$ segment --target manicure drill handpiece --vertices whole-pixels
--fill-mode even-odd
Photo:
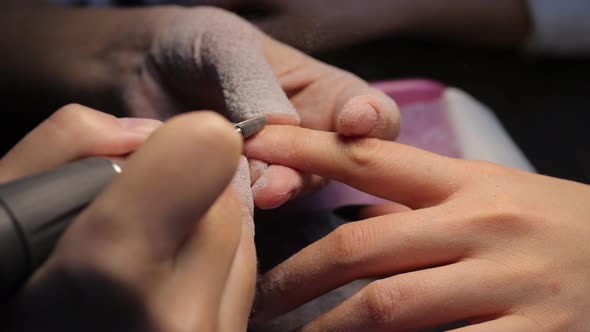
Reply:
[[[267,123],[266,118],[262,117],[250,119],[234,124],[236,131],[242,135],[244,139],[245,139],[253,135],[262,129]]]

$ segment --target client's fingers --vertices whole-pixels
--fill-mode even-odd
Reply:
[[[392,140],[398,135],[400,127],[400,115],[397,106],[393,100],[380,91],[367,85],[364,81],[352,81],[350,86],[343,90],[342,95],[338,97],[339,102],[334,116],[334,127],[336,132],[347,137],[375,137],[388,140]],[[346,103],[340,106],[345,99]]]
[[[161,123],[160,121],[144,119],[118,119],[113,116],[75,104],[66,106],[56,112],[27,135],[1,159],[0,182],[36,173],[56,167],[64,163],[87,156],[96,155],[114,156],[128,154],[138,147]]]
[[[481,270],[481,263],[474,261],[467,261],[451,265],[402,274],[373,282],[351,298],[305,326],[300,330],[305,332],[320,331],[347,331],[351,332],[378,331],[406,331],[437,326],[468,318],[486,316],[499,313],[506,309],[504,299],[508,294],[500,288],[492,289],[494,283],[478,274]],[[513,331],[509,329],[499,329],[498,331]]]
[[[366,82],[354,75],[332,66],[326,65],[284,44],[270,38],[264,38],[264,45],[267,57],[280,82],[301,118],[301,127],[337,132],[344,136],[367,137],[376,137],[386,139],[392,139],[396,137],[400,127],[400,115],[396,103],[381,91],[369,86]]]
[[[345,139],[333,133],[317,131],[291,126],[268,126],[245,144],[246,156],[290,167],[299,170],[338,180],[366,192],[415,208],[430,206],[445,200],[460,187],[463,174],[463,164],[458,161],[401,144],[373,139]]]
[[[304,183],[303,175],[294,169],[279,165],[269,165],[260,177],[252,187],[252,192],[254,197],[254,201],[257,207],[264,209],[276,208],[295,196],[301,189]]]
[[[250,160],[250,172],[253,182],[252,189],[254,201],[257,207],[263,209],[269,209],[278,207],[294,197],[317,190],[326,184],[326,180],[324,178],[314,175],[308,173],[304,174],[291,168],[279,165],[269,165],[268,163],[256,160]]]
[[[410,270],[447,263],[461,258],[472,245],[472,237],[465,236],[465,232],[446,221],[449,216],[442,209],[432,208],[381,217],[343,225],[325,237],[305,248],[267,273],[260,279],[256,310],[257,320],[265,320],[293,309],[329,291],[355,280],[378,275],[389,275]]]

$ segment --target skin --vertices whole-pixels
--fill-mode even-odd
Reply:
[[[399,130],[399,114],[395,103],[381,92],[370,87],[356,76],[320,62],[263,34],[246,21],[224,10],[205,7],[175,7],[157,6],[135,9],[100,9],[58,8],[40,1],[15,1],[0,13],[0,27],[4,33],[0,41],[0,49],[12,49],[0,61],[0,74],[9,84],[0,88],[6,101],[29,95],[32,90],[51,97],[54,103],[61,104],[73,100],[120,115],[148,117],[163,119],[178,113],[205,108],[217,111],[236,121],[255,114],[267,116],[269,123],[299,125],[310,128],[337,132],[346,136],[363,136],[393,139]],[[252,172],[253,185],[261,178],[253,199],[260,208],[275,207],[302,191],[323,183],[318,179],[309,177],[282,166],[269,166],[258,163],[259,167]],[[351,114],[367,114],[363,121],[355,121]],[[31,24],[23,26],[22,17],[27,17]],[[34,102],[43,98],[25,98]],[[40,104],[31,109],[44,109]]]
[[[228,185],[238,167],[242,146],[241,139],[226,120],[211,112],[190,113],[175,117],[163,124],[153,120],[124,120],[77,105],[70,105],[58,111],[29,134],[2,159],[0,170],[2,180],[6,181],[55,167],[69,161],[93,155],[122,156],[133,153],[124,163],[124,170],[78,217],[62,237],[51,256],[10,303],[5,303],[3,322],[7,331],[57,330],[62,331],[245,331],[253,297],[256,276],[251,211],[242,211],[234,185]],[[247,173],[247,168],[240,167],[239,171]]]
[[[582,332],[590,329],[586,314],[590,309],[590,243],[590,186],[578,183],[520,171],[485,162],[452,159],[395,143],[372,139],[345,139],[334,134],[291,127],[272,126],[266,128],[244,146],[246,155],[341,181],[369,193],[403,204],[410,210],[381,207],[365,212],[366,219],[344,225],[322,239],[305,248],[261,277],[254,320],[261,322],[291,310],[331,290],[357,279],[373,277],[379,278],[341,304],[302,327],[300,331],[403,331],[432,327],[459,320],[468,321],[473,325],[456,330],[463,332],[503,331]]]
[[[426,38],[442,39],[478,45],[509,47],[521,46],[530,32],[530,23],[526,1],[522,0],[501,1],[485,0],[455,0],[442,2],[434,0],[376,0],[368,2],[332,0],[324,1],[304,0],[300,1],[280,0],[196,0],[191,3],[216,5],[231,9],[255,9],[267,14],[253,20],[261,29],[275,38],[295,47],[309,51],[318,51],[347,46],[367,40],[389,36],[415,36]]]

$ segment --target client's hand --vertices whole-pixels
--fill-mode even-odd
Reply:
[[[216,114],[202,112],[181,115],[164,124],[144,145],[135,151],[160,121],[132,119],[121,121],[111,116],[77,106],[69,106],[40,125],[3,158],[1,172],[4,181],[53,167],[68,161],[91,155],[123,156],[134,152],[125,162],[124,170],[87,209],[83,211],[62,237],[48,261],[40,267],[6,310],[3,322],[13,331],[197,331],[234,331],[245,330],[252,300],[255,281],[255,257],[251,227],[251,209],[239,203],[245,199],[235,186],[228,186],[237,168],[241,150],[241,140],[229,123]],[[234,183],[249,182],[244,162]]]
[[[144,20],[148,33],[141,34],[142,44],[148,45],[143,54],[118,52],[134,56],[119,62],[134,64],[133,58],[142,59],[136,70],[127,70],[131,75],[122,82],[123,102],[133,115],[161,118],[189,110],[207,108],[222,111],[233,121],[264,115],[270,123],[296,125],[321,130],[334,131],[346,136],[376,137],[392,139],[396,136],[399,125],[399,115],[395,103],[380,91],[370,87],[356,76],[320,62],[266,36],[241,18],[223,10],[203,7],[172,9],[163,7],[152,9],[145,14],[154,20]],[[310,180],[291,169],[254,162],[251,166],[254,198],[257,205],[262,208],[276,207],[301,191],[322,182],[317,179]],[[129,45],[129,40],[121,40],[114,45]],[[125,39],[131,34],[119,34]]]
[[[399,144],[372,139],[344,139],[334,134],[293,127],[273,126],[265,129],[245,146],[247,156],[335,179],[367,192],[404,204],[411,209],[400,212],[385,206],[368,211],[370,218],[343,226],[319,241],[307,247],[262,277],[256,320],[266,320],[295,308],[331,290],[357,279],[368,277],[382,277],[343,303],[303,327],[302,331],[404,331],[435,326],[458,320],[468,321],[473,325],[456,330],[463,332],[503,331],[512,332],[538,331],[553,332],[563,331],[582,332],[590,330],[590,323],[587,317],[590,306],[590,186],[515,170],[485,162],[451,159]]]

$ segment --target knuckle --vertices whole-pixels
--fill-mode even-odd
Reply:
[[[76,104],[69,104],[62,107],[53,114],[48,120],[49,121],[56,125],[61,129],[66,129],[72,127],[76,128],[76,124],[80,123],[84,124],[88,109],[82,105]]]
[[[364,168],[374,168],[377,164],[378,158],[381,147],[380,140],[373,138],[365,138],[361,139],[354,139],[346,140],[344,144],[344,149],[343,149],[346,159],[350,161],[354,166]]]
[[[513,200],[509,200],[498,197],[493,197],[488,199],[484,206],[477,212],[478,216],[475,218],[469,218],[465,220],[466,226],[475,234],[484,234],[487,236],[494,236],[498,238],[509,239],[531,233],[534,229],[540,225],[542,219],[535,217],[531,218],[533,211]]]
[[[72,132],[86,134],[95,132],[93,130],[100,128],[106,124],[116,123],[117,119],[113,115],[101,112],[79,104],[70,104],[61,108],[49,118],[56,123],[62,128],[66,130],[71,130]]]
[[[339,227],[331,233],[328,243],[330,255],[332,258],[332,264],[336,266],[345,267],[354,266],[363,260],[365,243],[370,243],[370,237],[364,227],[357,224],[346,224]]]
[[[95,137],[95,130],[102,124],[97,121],[96,115],[100,113],[78,104],[69,104],[59,109],[46,120],[45,125],[46,130],[44,132],[49,141],[54,141],[58,144],[63,143],[75,146],[81,153],[86,150]],[[110,115],[103,114],[108,117],[113,117]]]
[[[400,311],[403,306],[403,302],[407,302],[412,297],[410,289],[402,285],[394,279],[378,280],[371,283],[363,292],[363,302],[369,316],[378,326],[386,326],[396,322],[400,316]]]

